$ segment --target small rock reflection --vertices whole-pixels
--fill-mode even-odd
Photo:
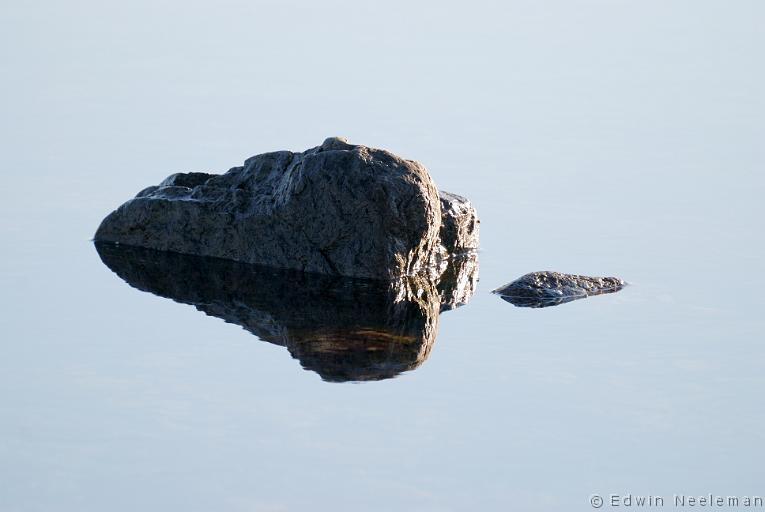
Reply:
[[[335,382],[383,380],[418,367],[428,356],[436,337],[439,313],[460,306],[469,300],[475,289],[478,265],[475,255],[466,255],[450,260],[440,278],[408,277],[394,282],[354,279],[250,265],[232,261],[99,242],[95,245],[103,262],[132,287],[193,306],[204,313],[241,326],[264,341],[286,347],[305,369],[318,373],[323,380]]]

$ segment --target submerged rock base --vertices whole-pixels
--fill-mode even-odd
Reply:
[[[594,295],[617,292],[622,289],[626,284],[623,280],[615,277],[594,277],[566,274],[549,271],[542,271],[527,274],[512,282],[491,292],[500,295],[502,299],[516,306],[538,308],[553,306]]]

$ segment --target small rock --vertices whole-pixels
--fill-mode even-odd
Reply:
[[[493,291],[506,301],[520,307],[529,307],[538,308],[558,305],[589,296],[615,292],[620,290],[627,284],[622,280],[615,277],[594,277],[566,274],[548,271],[528,273],[512,282]]]

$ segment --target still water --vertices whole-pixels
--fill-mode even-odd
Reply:
[[[318,3],[225,2],[220,5],[169,2],[112,5],[90,2],[21,4],[3,7],[2,94],[3,195],[0,216],[0,511],[14,511],[587,510],[593,493],[763,495],[765,357],[763,304],[763,139],[762,4],[755,2],[476,2],[461,7],[390,2],[385,8],[331,1]],[[471,198],[482,221],[476,294],[460,307],[423,319],[427,345],[370,365],[390,379],[349,372],[342,357],[329,369],[311,353],[279,345],[261,323],[228,322],[188,305],[211,302],[161,271],[176,300],[133,288],[107,266],[90,240],[102,217],[141,189],[176,171],[224,171],[252,155],[276,149],[304,150],[335,134],[424,162],[439,187]],[[537,269],[623,278],[630,284],[622,291],[546,308],[516,308],[489,291]],[[320,306],[271,275],[263,291],[240,290],[284,319],[307,318]],[[343,303],[337,314],[381,299],[354,288],[361,300]],[[359,310],[375,325],[374,307]],[[290,332],[321,327],[319,319]]]

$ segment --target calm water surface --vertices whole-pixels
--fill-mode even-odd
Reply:
[[[762,4],[755,2],[480,2],[460,7],[394,2],[384,7],[330,1],[315,5],[267,2],[101,4],[83,1],[2,7],[2,122],[3,197],[0,207],[0,511],[538,510],[588,510],[591,493],[763,495],[765,356],[763,302],[763,139]],[[138,191],[176,171],[224,171],[254,154],[277,149],[304,150],[332,135],[390,150],[426,164],[439,187],[471,198],[481,216],[480,282],[469,304],[440,315],[437,335],[425,363],[392,379],[358,383],[328,382],[293,359],[287,350],[194,308],[130,287],[103,264],[90,239],[103,216]],[[545,309],[515,308],[489,291],[536,269],[622,277],[632,285],[622,291]]]

